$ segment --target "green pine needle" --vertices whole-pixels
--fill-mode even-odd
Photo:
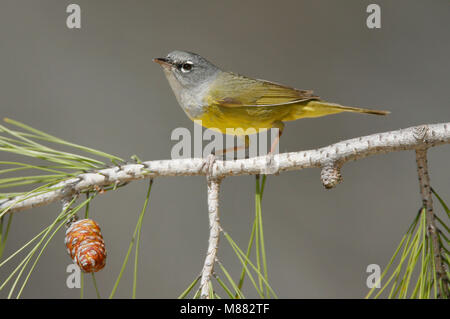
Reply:
[[[234,299],[235,297],[228,286],[215,274],[213,274],[214,278],[216,279],[219,284],[224,290],[231,299]]]
[[[421,299],[438,298],[438,287],[442,294],[441,298],[448,298],[445,294],[450,288],[448,278],[437,280],[434,255],[433,242],[428,235],[427,228],[426,209],[422,208],[407,231],[382,274],[380,280],[382,281],[397,259],[397,264],[391,275],[374,297],[378,299],[385,290],[391,288],[387,298],[417,298]],[[448,255],[448,236],[449,228],[446,223],[437,215],[437,211],[434,211],[436,225],[443,228],[436,228],[436,233],[443,252],[441,256],[443,263],[448,263],[447,257]],[[432,189],[433,194],[435,195],[445,212],[447,217],[450,217],[448,207],[441,197]],[[374,286],[369,292],[365,298],[369,298],[374,293],[376,288]]]
[[[256,235],[256,253],[257,267],[259,272],[261,272],[261,259],[263,264],[265,282],[268,282],[268,275],[266,255],[265,250],[264,237],[262,217],[262,213],[261,204],[262,200],[267,176],[263,174],[261,185],[260,184],[260,179],[259,175],[256,175],[255,209],[255,218],[253,224],[247,249],[245,256],[245,262],[242,269],[240,278],[238,286],[239,289],[242,289],[246,273],[247,259],[249,261],[255,237]],[[263,289],[263,282],[261,278],[258,278],[259,286],[259,290],[262,291]],[[270,299],[270,294],[268,286],[265,286],[266,290],[265,297]]]
[[[120,271],[110,295],[109,299],[113,298],[117,290],[119,284],[122,277],[128,261],[131,251],[136,239],[136,237],[139,242],[140,231],[142,224],[143,218],[147,208],[149,202],[149,198],[153,182],[152,178],[149,183],[146,200],[145,200],[143,208],[139,216],[137,224],[133,235],[131,240],[125,257]],[[134,271],[133,290],[133,298],[135,298],[136,294],[137,277],[138,245],[137,245]]]
[[[261,298],[265,297],[262,291],[259,290],[258,286],[252,276],[247,265],[250,265],[260,280],[267,286],[269,290],[275,298],[279,298],[277,296],[264,276],[254,264],[248,259],[244,253],[234,241],[227,232],[223,231],[225,237],[228,241],[230,245],[235,252],[241,263],[246,269],[246,273],[247,273],[254,286]]]
[[[113,163],[125,163],[122,159],[113,155],[69,142],[40,131],[20,122],[5,118],[5,122],[19,129],[20,130],[13,130],[3,125],[0,125],[0,151],[6,152],[25,157],[32,158],[45,162],[45,165],[34,164],[18,161],[0,161],[0,165],[3,166],[0,170],[0,175],[11,174],[19,174],[14,176],[0,178],[0,188],[9,188],[30,185],[37,186],[40,184],[56,184],[86,171],[102,169],[108,166],[102,160],[66,151],[62,151],[43,144],[49,142],[66,148],[70,148],[80,151],[111,161]],[[13,197],[28,194],[32,197],[39,194],[34,190],[30,192],[20,192],[0,193],[0,199]],[[4,215],[5,211],[0,212],[0,217]],[[27,175],[20,175],[26,171]]]
[[[192,290],[197,284],[201,278],[201,276],[197,276],[194,280],[186,289],[178,298],[179,299],[184,299]]]
[[[246,299],[245,298],[241,290],[242,289],[239,289],[229,273],[224,266],[219,260],[215,261],[217,262],[228,281],[233,288],[237,296],[236,298],[242,299]]]
[[[4,250],[9,233],[10,227],[12,222],[13,214],[9,214],[9,216],[7,224],[5,231],[3,231],[3,223],[4,219],[3,215],[0,219],[0,260],[3,255]]]

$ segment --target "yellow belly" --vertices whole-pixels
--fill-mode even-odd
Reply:
[[[280,128],[280,122],[296,120],[302,118],[308,118],[319,117],[344,112],[374,113],[379,114],[384,112],[357,108],[347,107],[322,101],[312,100],[293,104],[289,104],[266,106],[255,106],[227,107],[216,105],[205,107],[202,116],[190,119],[195,120],[200,120],[202,126],[225,134],[236,135],[250,135],[275,127]]]
[[[288,117],[292,110],[293,105],[269,106],[228,107],[225,107],[215,105],[205,108],[203,115],[193,120],[200,120],[202,125],[207,128],[226,134],[237,135],[248,135],[257,133],[271,128],[274,126],[274,122],[281,121]]]

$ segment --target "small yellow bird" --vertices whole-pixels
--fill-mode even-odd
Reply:
[[[344,112],[354,112],[381,115],[385,115],[390,112],[344,106],[323,101],[310,90],[301,90],[264,80],[254,79],[224,71],[197,54],[183,51],[173,51],[164,58],[155,58],[153,61],[161,65],[179,104],[191,120],[201,120],[201,124],[205,127],[226,134],[228,129],[234,129],[234,135],[244,135],[247,149],[249,141],[245,131],[249,129],[254,129],[258,132],[272,128],[278,128],[280,137],[283,130],[285,121],[291,121],[303,118],[317,117]],[[272,151],[278,140],[272,146]]]

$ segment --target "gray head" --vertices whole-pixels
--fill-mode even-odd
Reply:
[[[220,69],[199,55],[194,53],[176,50],[171,52],[164,58],[156,58],[152,60],[163,67],[165,73],[170,82],[175,80],[180,87],[187,89],[196,87],[215,77],[220,70]]]

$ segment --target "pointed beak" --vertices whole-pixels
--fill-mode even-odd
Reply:
[[[159,64],[164,67],[165,66],[171,66],[172,64],[170,62],[167,58],[154,58],[153,61],[154,62]]]

